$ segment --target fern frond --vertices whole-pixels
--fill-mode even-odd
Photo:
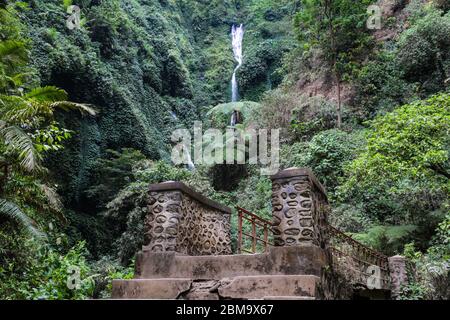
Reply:
[[[47,86],[43,87],[38,87],[33,89],[29,92],[24,95],[25,99],[37,101],[42,102],[51,102],[64,101],[68,99],[68,96],[66,92],[62,89],[58,88],[54,86]]]
[[[4,199],[0,198],[0,216],[7,220],[15,222],[21,229],[29,233],[29,234],[38,238],[43,238],[46,236],[36,228],[36,223],[25,214],[18,206],[11,202]]]
[[[38,113],[37,106],[17,95],[0,95],[0,106],[2,107],[0,113],[2,119],[7,121],[11,123],[15,123],[19,124],[31,119]]]

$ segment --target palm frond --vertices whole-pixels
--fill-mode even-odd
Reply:
[[[77,110],[81,112],[83,114],[87,114],[93,116],[97,115],[97,110],[91,105],[88,104],[78,103],[66,101],[58,101],[50,104],[50,107],[54,109],[57,108],[67,111],[72,110]]]
[[[68,96],[66,92],[62,89],[58,88],[54,86],[47,86],[43,87],[38,87],[33,89],[29,92],[24,95],[25,99],[37,101],[42,102],[51,102],[64,101],[68,99]]]
[[[43,238],[46,236],[36,228],[36,223],[31,219],[15,204],[5,199],[0,198],[0,216],[10,221],[14,221],[17,225],[25,231],[29,233],[29,234],[38,238]]]
[[[23,84],[24,80],[29,74],[24,72],[22,73],[17,73],[9,75],[7,75],[3,73],[0,74],[0,84],[4,87],[9,86],[13,88],[14,88],[18,87]]]
[[[33,143],[30,137],[22,130],[16,126],[9,125],[5,122],[0,120],[0,137],[6,145],[12,148],[19,153],[21,160],[20,164],[25,170],[30,171],[36,170],[40,168],[39,163],[41,159],[39,154],[35,148]]]
[[[0,113],[2,119],[7,121],[11,123],[22,123],[26,120],[32,119],[38,112],[36,103],[35,105],[25,99],[21,96],[15,95],[0,95],[0,106],[2,106]]]

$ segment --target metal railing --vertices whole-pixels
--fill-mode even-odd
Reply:
[[[361,243],[333,226],[326,224],[326,230],[328,247],[330,251],[333,264],[336,270],[347,276],[352,283],[367,286],[369,281],[373,280],[378,280],[379,289],[384,289],[389,287],[390,283],[389,264],[388,257],[377,251]],[[239,254],[244,252],[254,254],[262,251],[266,252],[269,246],[273,244],[268,240],[272,235],[271,229],[272,223],[240,207],[236,207],[238,212],[238,246],[237,250]],[[373,271],[380,271],[377,273]]]
[[[388,257],[379,252],[364,245],[333,226],[328,225],[329,247],[335,268],[339,269],[349,277],[353,283],[370,286],[369,281],[375,280],[373,287],[380,289],[389,287],[390,281],[389,266]],[[379,272],[375,272],[378,267]],[[379,280],[378,286],[376,280]]]
[[[268,251],[268,246],[273,245],[269,240],[269,232],[271,232],[272,223],[269,221],[260,217],[255,214],[244,209],[240,207],[236,207],[238,212],[238,246],[237,250],[239,254],[243,252],[254,254],[258,252],[258,244],[262,244],[264,252]],[[251,243],[250,249],[245,249],[244,238],[250,239]],[[245,230],[251,229],[250,234]],[[250,223],[249,229],[247,223]]]

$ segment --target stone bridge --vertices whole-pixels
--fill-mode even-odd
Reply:
[[[148,211],[145,221],[145,244],[136,257],[135,278],[130,280],[113,280],[113,298],[134,299],[290,299],[306,300],[310,299],[395,298],[401,285],[405,280],[405,259],[399,256],[389,258],[378,252],[358,242],[339,230],[329,225],[327,220],[330,210],[325,190],[308,168],[289,168],[272,176],[272,221],[267,221],[239,207],[238,237],[237,242],[238,254],[233,254],[231,230],[231,209],[205,197],[180,182],[168,182],[152,185],[149,189]],[[251,233],[246,232],[243,224],[245,212],[249,215]],[[246,244],[242,236],[250,236],[252,250],[243,250]],[[257,227],[263,227],[263,237],[258,236]],[[258,243],[263,244],[263,252],[257,253]],[[252,254],[240,254],[244,251]]]

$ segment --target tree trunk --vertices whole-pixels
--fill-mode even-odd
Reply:
[[[336,71],[337,92],[338,97],[337,112],[337,128],[340,129],[342,124],[342,120],[341,103],[341,82],[339,73]]]
[[[336,110],[337,116],[337,128],[341,128],[342,121],[341,106],[341,78],[336,66],[337,62],[338,51],[337,49],[335,32],[333,23],[334,23],[333,11],[332,6],[332,0],[325,0],[323,4],[324,6],[324,14],[328,20],[328,26],[330,34],[331,45],[332,55],[331,63],[331,67],[335,75],[337,88],[338,102]]]
[[[2,168],[3,168],[3,175],[0,181],[0,196],[2,196],[4,194],[6,185],[8,178],[9,171],[8,168],[8,164],[4,164]]]

